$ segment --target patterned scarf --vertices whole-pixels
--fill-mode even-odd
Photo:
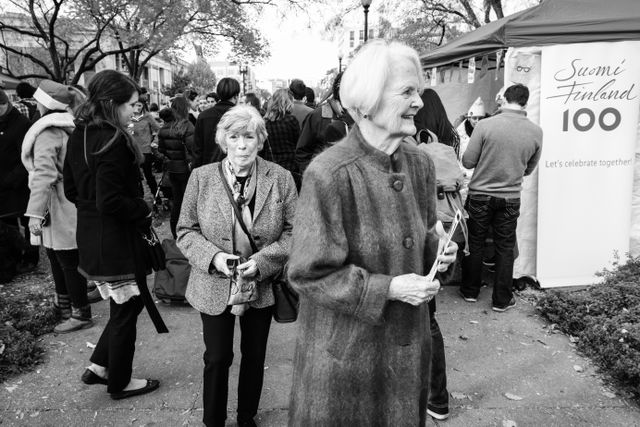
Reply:
[[[228,159],[225,159],[223,163],[226,180],[232,192],[233,197],[237,204],[242,215],[242,219],[249,232],[251,232],[253,223],[252,213],[249,208],[249,204],[255,195],[256,187],[256,162],[254,162],[248,175],[242,191],[242,185],[237,179],[233,167]],[[243,231],[235,217],[235,213],[232,208],[232,217],[234,222],[233,231],[233,238],[236,254],[246,257],[250,256],[253,252],[248,237]]]

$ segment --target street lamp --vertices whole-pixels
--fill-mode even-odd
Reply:
[[[339,64],[339,70],[337,71],[341,72],[342,70],[342,66],[343,52],[341,51],[340,50],[338,54]]]
[[[245,95],[246,91],[246,82],[245,78],[248,71],[248,68],[246,64],[240,64],[239,67],[239,71],[242,76],[242,92],[243,96]]]
[[[371,4],[372,0],[361,0],[361,3],[364,9],[364,43],[366,43],[368,39],[368,15],[369,7]]]

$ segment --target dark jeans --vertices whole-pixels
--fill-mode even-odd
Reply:
[[[170,173],[169,175],[172,191],[172,207],[170,219],[170,228],[174,239],[176,239],[176,227],[179,217],[184,194],[189,177],[189,173]]]
[[[132,371],[132,364],[135,352],[136,330],[137,319],[143,307],[143,301],[138,295],[122,304],[117,304],[110,298],[110,317],[98,341],[90,359],[91,362],[104,367],[108,368],[108,383],[107,392],[114,393],[122,391],[130,382]]]
[[[53,277],[55,285],[56,293],[62,295],[69,295],[73,307],[78,308],[85,307],[89,305],[87,294],[87,280],[77,271],[79,259],[78,250],[54,250],[47,247],[46,252],[50,262]]]
[[[234,329],[236,316],[230,313],[230,306],[221,315],[213,316],[201,313],[205,351],[204,355],[203,402],[204,411],[203,422],[207,427],[218,426],[224,426],[227,415],[228,385],[229,369],[233,360],[233,345]],[[241,358],[238,389],[238,420],[245,420],[252,419],[257,413],[263,382],[265,357],[273,307],[268,307],[260,309],[250,308],[240,317],[241,341]]]
[[[429,303],[430,323],[431,337],[432,341],[431,354],[430,383],[428,402],[428,407],[435,407],[441,409],[448,409],[449,403],[449,395],[447,389],[446,362],[443,337],[435,317],[435,299],[433,299],[433,304]]]
[[[465,206],[468,213],[469,245],[470,255],[463,259],[463,282],[460,291],[467,297],[477,297],[481,287],[482,261],[483,247],[490,226],[492,227],[495,252],[495,269],[492,302],[495,307],[506,307],[513,296],[512,291],[512,282],[517,220],[519,216],[520,198],[501,198],[485,195],[469,195]]]
[[[154,159],[152,153],[144,153],[144,161],[141,166],[145,179],[153,197],[156,195],[158,186],[153,173],[152,167]]]

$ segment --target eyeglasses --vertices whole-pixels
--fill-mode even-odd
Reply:
[[[522,72],[528,73],[531,69],[531,67],[519,66],[517,66],[515,71]]]

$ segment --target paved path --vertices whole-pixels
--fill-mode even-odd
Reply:
[[[427,425],[460,426],[640,426],[640,410],[611,393],[588,362],[576,354],[568,338],[560,334],[551,334],[528,303],[521,301],[514,310],[501,314],[491,312],[489,290],[484,289],[478,304],[469,304],[460,299],[453,288],[445,288],[438,299],[438,317],[445,339],[451,400],[451,418],[445,422],[431,422]],[[135,376],[161,379],[161,388],[156,392],[128,400],[111,401],[104,386],[82,384],[79,379],[91,352],[88,343],[95,343],[107,319],[108,304],[103,302],[94,305],[96,324],[93,328],[68,335],[47,335],[43,339],[47,352],[46,361],[33,372],[13,378],[0,386],[0,426],[199,426],[202,414],[201,401],[202,340],[199,314],[189,306],[158,305],[172,333],[157,336],[146,314],[141,315],[134,368]],[[257,423],[264,427],[285,426],[296,326],[273,323],[269,345],[264,389]],[[229,408],[229,426],[235,420],[237,372],[237,356],[232,368]]]

